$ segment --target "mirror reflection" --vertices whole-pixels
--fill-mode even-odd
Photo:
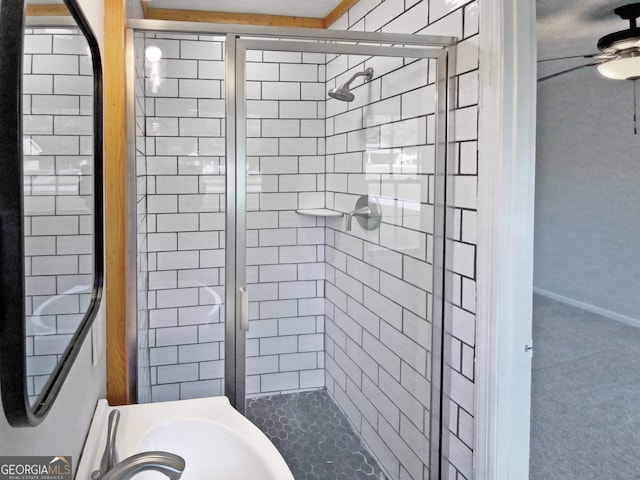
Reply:
[[[23,95],[23,132],[25,287],[27,390],[30,404],[34,407],[90,306],[94,281],[94,208],[93,71],[89,45],[78,26],[51,27],[30,26],[28,16],[24,41]],[[46,5],[28,5],[27,13],[32,15]],[[65,16],[65,25],[73,17]]]

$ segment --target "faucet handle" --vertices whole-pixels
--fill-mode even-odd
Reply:
[[[100,464],[100,469],[92,472],[91,477],[92,480],[98,480],[105,476],[118,462],[118,457],[115,443],[118,425],[120,417],[120,411],[114,408],[109,415],[108,420],[108,427],[105,448]]]

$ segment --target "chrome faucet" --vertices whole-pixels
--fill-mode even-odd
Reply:
[[[155,470],[163,473],[172,480],[179,480],[185,468],[185,462],[183,458],[177,455],[160,451],[152,451],[135,454],[120,462],[119,463],[115,443],[120,414],[119,410],[114,410],[109,414],[107,437],[104,452],[100,464],[100,469],[91,473],[91,480],[128,480],[138,473],[147,470]]]
[[[177,455],[166,452],[158,451],[150,451],[133,455],[117,464],[100,479],[105,480],[128,480],[140,472],[148,470],[154,470],[162,473],[172,480],[178,480],[183,473],[185,466],[185,462],[183,458]]]

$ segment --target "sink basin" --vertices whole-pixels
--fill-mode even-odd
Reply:
[[[262,432],[232,407],[225,396],[208,398],[117,407],[121,414],[116,443],[118,454],[120,460],[136,453],[154,450],[166,451],[182,456],[187,464],[180,480],[210,480],[214,479],[237,480],[295,480],[278,451]],[[90,478],[90,473],[98,467],[104,447],[108,414],[113,408],[108,406],[105,400],[101,400],[98,405],[81,460],[76,478]],[[165,480],[165,475],[154,471],[144,471],[134,477],[141,480]]]
[[[215,478],[230,480],[257,479],[278,479],[277,469],[272,468],[268,460],[270,452],[266,452],[227,427],[211,421],[199,419],[183,419],[156,426],[146,433],[138,448],[139,452],[154,450],[168,451],[184,457],[186,466],[181,480],[193,480]],[[156,472],[142,472],[137,477],[146,480],[164,477]]]

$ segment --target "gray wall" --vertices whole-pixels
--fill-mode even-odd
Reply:
[[[612,312],[613,316],[622,316],[640,319],[640,241],[640,135],[634,135],[633,114],[633,82],[607,80],[599,76],[594,68],[562,76],[539,84],[538,93],[535,241],[535,262],[534,287],[556,295]]]
[[[14,428],[8,424],[3,414],[0,417],[0,451],[2,455],[43,456],[72,456],[74,472],[77,467],[80,455],[96,405],[97,399],[105,397],[106,374],[104,348],[99,356],[97,365],[93,366],[92,357],[91,332],[87,338],[60,393],[48,415],[41,424],[36,427]],[[104,306],[103,306],[94,326],[104,330]]]
[[[0,414],[0,452],[4,455],[72,455],[75,471],[95,407],[97,399],[105,396],[106,381],[105,354],[104,347],[97,354],[97,361],[94,367],[92,359],[91,334],[85,341],[62,390],[47,418],[38,427],[28,428],[12,428],[7,422],[3,414]],[[102,47],[103,41],[103,4],[92,0],[79,0],[94,28],[95,33]],[[95,321],[94,328],[99,328],[104,342],[104,303]]]

